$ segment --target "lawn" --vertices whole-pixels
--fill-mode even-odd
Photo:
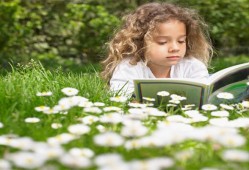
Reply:
[[[98,72],[84,73],[75,73],[71,72],[65,73],[60,69],[50,71],[37,62],[32,62],[24,66],[16,66],[9,72],[0,76],[0,157],[0,169],[31,169],[46,170],[79,169],[124,170],[143,170],[174,169],[229,170],[236,169],[245,170],[249,168],[249,102],[218,105],[203,105],[202,109],[198,109],[193,106],[185,106],[181,104],[167,105],[167,111],[154,107],[149,103],[132,103],[129,98],[122,96],[115,96],[109,92],[106,85],[99,76]],[[242,61],[248,62],[247,57],[237,60],[222,60],[223,68]],[[221,61],[215,60],[212,71],[222,69]]]

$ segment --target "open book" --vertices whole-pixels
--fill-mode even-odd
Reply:
[[[216,104],[223,102],[221,99],[217,98],[217,94],[221,92],[228,92],[234,94],[234,99],[231,101],[235,103],[245,100],[249,100],[249,85],[247,84],[249,81],[249,61],[248,63],[240,64],[226,68],[217,72],[213,74],[207,79],[204,80],[190,79],[167,78],[163,79],[135,79],[134,82],[135,91],[136,99],[142,102],[144,97],[154,98],[156,100],[154,104],[158,104],[162,101],[158,101],[162,98],[157,95],[157,92],[163,91],[167,91],[171,94],[175,94],[183,96],[187,98],[184,104],[194,104],[198,107],[202,106],[201,105],[209,103]]]

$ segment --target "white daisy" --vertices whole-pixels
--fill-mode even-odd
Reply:
[[[131,139],[133,140],[127,140],[124,145],[124,147],[128,150],[137,149],[142,147],[141,140],[135,139]]]
[[[173,166],[174,164],[174,160],[170,158],[166,157],[160,157],[156,158],[153,158],[148,160],[148,161],[150,164],[154,164],[156,168],[157,167],[159,169],[168,169],[168,168]]]
[[[184,116],[178,115],[173,115],[169,116],[165,119],[171,122],[176,122],[187,123],[191,123],[191,119],[183,117]]]
[[[201,115],[199,111],[195,110],[189,110],[184,112],[187,116],[192,117],[196,117]]]
[[[188,150],[183,150],[179,152],[175,153],[175,158],[180,161],[186,161],[192,157],[194,153],[194,151],[190,149]]]
[[[52,94],[52,92],[50,91],[46,92],[38,92],[37,91],[36,96],[51,96]]]
[[[32,138],[28,137],[22,137],[18,138],[15,138],[12,140],[11,141],[9,144],[9,146],[14,147],[12,148],[17,148],[23,150],[29,150],[33,148],[35,144],[35,143]]]
[[[203,122],[208,120],[208,117],[204,116],[200,114],[201,115],[193,117],[189,120],[193,123],[196,122]]]
[[[221,126],[225,127],[229,125],[229,121],[227,117],[222,117],[220,118],[211,118],[209,121],[210,124],[213,125],[217,126]]]
[[[189,105],[185,105],[181,108],[183,111],[187,110],[191,110],[194,106],[195,108],[195,104],[187,104]]]
[[[131,170],[129,165],[128,163],[123,161],[124,162],[113,162],[113,164],[109,164],[104,166],[101,166],[97,169],[100,170]]]
[[[100,108],[96,107],[85,107],[83,111],[89,113],[94,113],[98,114],[102,113],[102,110]]]
[[[156,158],[141,160],[134,160],[129,163],[130,165],[130,169],[140,170],[144,169],[153,170],[168,169],[168,168],[173,166],[174,165],[174,161],[172,159],[164,157],[160,158]]]
[[[38,106],[34,108],[36,109],[35,110],[39,112],[43,112],[49,110],[51,108],[47,106]]]
[[[80,156],[76,156],[69,154],[63,154],[62,156],[61,154],[60,160],[59,158],[60,163],[64,165],[73,169],[84,168],[89,168],[92,164],[90,159],[86,157]]]
[[[55,114],[59,113],[58,109],[50,108],[50,109],[43,112],[45,114]]]
[[[189,111],[185,111],[185,115],[186,115],[192,119],[190,121],[194,123],[195,122],[201,122],[209,120],[207,119],[209,118],[201,114],[200,113],[200,112],[196,110],[187,110]]]
[[[156,94],[159,96],[163,96],[161,97],[169,96],[171,94],[169,92],[165,91],[161,91]]]
[[[245,117],[239,117],[241,118],[234,119],[230,121],[229,120],[231,127],[242,128],[249,128],[249,118]]]
[[[94,156],[94,153],[91,149],[87,148],[72,148],[69,150],[69,154],[70,154],[77,157],[78,156],[80,156],[90,158]]]
[[[119,113],[107,113],[109,114],[105,114],[100,117],[100,122],[105,123],[109,123],[116,124],[122,122],[123,118],[121,114]]]
[[[218,168],[208,167],[204,167],[199,170],[220,170]]]
[[[45,143],[37,143],[33,149],[34,152],[48,159],[53,159],[57,158],[61,155],[65,153],[64,149],[59,145],[57,146],[50,146],[49,144]]]
[[[225,160],[231,162],[229,161],[242,162],[248,162],[249,160],[249,152],[244,151],[235,149],[230,149],[225,151],[224,151],[222,155],[222,158]]]
[[[47,141],[49,144],[54,145],[66,144],[71,141],[77,138],[75,135],[68,133],[64,133],[60,134],[56,136],[48,138]]]
[[[152,135],[153,136],[145,136],[139,139],[139,142],[141,146],[139,147],[148,148],[162,147],[166,145],[165,141],[160,139],[160,136],[156,136]]]
[[[226,104],[220,104],[220,107],[227,110],[234,110],[234,107]]]
[[[107,107],[103,108],[103,109],[105,112],[116,111],[121,111],[123,110],[119,107],[114,106],[111,106]]]
[[[58,129],[62,127],[62,124],[60,123],[52,123],[51,126],[53,129]]]
[[[130,107],[137,108],[144,108],[148,105],[141,103],[128,103],[129,108]]]
[[[230,93],[226,92],[221,92],[217,94],[217,98],[224,99],[225,99],[229,100],[234,98],[234,95]]]
[[[84,102],[81,101],[78,105],[79,107],[83,107],[86,108],[94,106],[94,103],[89,101],[82,101]]]
[[[167,107],[177,107],[177,105],[175,104],[167,104]]]
[[[105,146],[114,147],[121,146],[124,142],[124,141],[123,137],[118,134],[114,132],[104,132],[106,133],[99,134],[95,136],[94,137],[94,143],[101,146]]]
[[[242,101],[242,103],[241,103],[244,108],[249,108],[249,101]]]
[[[128,112],[131,114],[144,114],[144,109],[138,108],[131,108],[127,110],[129,111]]]
[[[68,111],[67,111],[63,110],[65,111],[60,111],[59,114],[63,115],[67,115],[68,113]]]
[[[127,114],[124,115],[124,119],[127,119],[125,118],[130,119],[139,120],[143,120],[147,118],[148,118],[148,114],[142,112],[130,111],[133,113]],[[137,108],[133,108],[131,109],[135,109]]]
[[[6,155],[6,158],[14,163],[14,165],[20,168],[29,169],[35,169],[40,167],[43,166],[46,160],[46,158],[41,155],[36,153],[20,151],[21,152],[17,152],[9,154]]]
[[[11,136],[13,135],[1,135],[0,138],[0,145],[12,146],[10,145],[12,144],[15,139],[16,141],[17,136],[15,135]]]
[[[180,104],[180,100],[169,100],[169,103],[176,104]]]
[[[231,135],[221,135],[218,139],[217,137],[217,142],[226,147],[229,147],[230,148],[243,146],[246,142],[246,140],[244,136],[237,134],[233,134]]]
[[[105,127],[106,126],[101,125],[97,125],[96,128],[98,131],[102,133],[107,131]]]
[[[73,134],[78,135],[82,135],[88,133],[90,131],[90,127],[86,125],[82,124],[73,124],[75,125],[71,125],[68,127],[68,131]]]
[[[67,87],[65,88],[64,88],[61,90],[65,95],[69,96],[73,96],[77,95],[79,91],[75,88]]]
[[[206,111],[210,111],[217,110],[217,106],[216,106],[212,104],[205,104],[204,106],[203,104],[201,108]]]
[[[211,114],[212,116],[223,117],[228,117],[229,116],[229,112],[225,110],[221,111],[212,111]]]
[[[128,100],[128,98],[124,96],[117,96],[115,97],[111,97],[110,100],[111,101],[117,102],[124,103]]]
[[[4,159],[0,159],[0,169],[5,170],[11,170],[12,169],[11,164],[10,162]]]
[[[123,161],[122,156],[116,153],[104,153],[106,154],[97,155],[94,161],[97,166],[102,167],[106,167],[116,163],[124,162]]]
[[[149,163],[148,160],[133,160],[128,164],[130,165],[130,169],[139,170],[145,170],[143,169],[148,170],[153,170],[151,169],[155,170],[159,170],[160,169],[156,167],[158,166],[152,163]]]
[[[177,100],[175,101],[179,100],[178,101],[186,100],[186,97],[181,96],[179,95],[174,94],[170,95],[170,96],[172,100]]]
[[[164,116],[168,115],[164,112],[159,110],[160,109],[154,108],[148,108],[150,107],[146,108],[143,109],[145,115],[146,114],[150,116]]]
[[[67,103],[65,103],[63,104],[55,105],[52,110],[56,111],[54,112],[59,111],[57,112],[65,111],[69,110],[71,107],[72,106]],[[50,110],[49,108],[48,110]]]
[[[25,121],[27,123],[36,123],[40,122],[40,119],[36,117],[28,117],[30,118],[26,118]]]
[[[158,111],[154,112],[151,112],[147,114],[150,116],[160,117],[163,116],[168,116],[166,115],[168,114],[163,111]]]
[[[61,98],[58,102],[59,105],[70,106],[70,107],[77,106],[78,106],[79,102],[80,104],[81,98],[80,96],[72,96],[70,97],[65,97]]]
[[[96,116],[89,115],[82,118],[77,119],[82,122],[84,124],[89,125],[95,122],[99,121],[99,118]]]
[[[94,102],[93,105],[97,107],[101,107],[105,106],[105,103],[99,102]]]
[[[144,136],[148,131],[147,127],[146,127],[139,123],[134,123],[132,124],[127,125],[123,127],[122,127],[121,131],[121,135],[127,137],[137,137]]]

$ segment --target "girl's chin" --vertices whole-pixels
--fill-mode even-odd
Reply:
[[[172,65],[170,66],[178,64],[180,60],[175,60],[171,61],[168,61],[168,65]]]

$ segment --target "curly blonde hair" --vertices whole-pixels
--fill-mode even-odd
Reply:
[[[163,23],[171,19],[175,19],[180,21],[184,23],[186,27],[187,41],[187,45],[185,57],[194,57],[200,60],[207,66],[212,56],[213,52],[211,43],[207,29],[207,25],[199,15],[194,10],[167,3],[147,3],[137,8],[134,12],[127,15],[123,17],[123,24],[120,29],[116,33],[113,38],[108,44],[108,57],[102,62],[104,69],[101,75],[105,80],[109,81],[116,66],[125,58],[131,57],[130,64],[134,65],[141,60],[145,61],[145,38],[154,30],[157,23]]]

